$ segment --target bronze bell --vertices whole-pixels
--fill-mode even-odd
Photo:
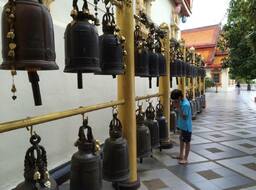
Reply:
[[[196,98],[196,107],[197,113],[201,113],[202,112],[201,99],[199,96],[197,97]]]
[[[154,107],[153,107],[151,102],[149,102],[149,105],[146,110],[146,118],[145,125],[149,128],[150,132],[151,140],[151,148],[158,148],[160,146],[159,135],[159,126],[157,120],[155,120],[155,111]]]
[[[158,36],[156,45],[156,49],[158,56],[159,76],[165,76],[167,75],[166,68],[166,59],[164,55],[164,48],[163,50],[161,42],[160,40],[160,36],[159,38]],[[159,77],[157,77],[157,88],[159,85]]]
[[[96,148],[96,142],[94,138],[93,137],[92,130],[90,126],[88,126],[88,119],[85,119],[83,124],[84,125],[79,128],[79,135],[78,133],[79,138],[74,145],[78,147],[78,152],[74,153],[72,157],[71,162],[70,185],[70,190],[100,190],[102,187],[102,183],[101,164],[100,155],[97,153]],[[84,130],[87,129],[87,135],[85,136]]]
[[[176,132],[177,120],[177,116],[173,106],[172,104],[170,107],[170,131],[173,131],[175,133]]]
[[[191,103],[191,105],[192,119],[195,120],[196,118],[197,112],[197,108],[196,101],[195,100],[191,100],[190,105]]]
[[[151,155],[151,137],[149,128],[144,124],[145,122],[145,114],[142,110],[142,105],[140,105],[138,109],[135,111],[137,112],[136,115],[137,133],[137,158],[140,158],[140,162],[142,162],[144,157],[147,157]]]
[[[169,130],[167,122],[165,117],[164,116],[164,109],[163,105],[162,105],[159,100],[159,102],[156,107],[156,119],[159,125],[159,131],[160,145],[163,146],[168,142],[169,142]]]
[[[110,138],[106,139],[104,144],[103,151],[103,179],[109,181],[114,182],[118,182],[125,181],[129,179],[129,163],[128,146],[127,142],[122,136],[122,126],[120,121],[117,117],[117,113],[113,113],[113,118],[110,123],[109,128],[109,132]]]
[[[125,40],[124,37],[120,37],[115,33],[118,31],[115,22],[114,18],[114,14],[109,11],[110,7],[107,7],[107,11],[103,16],[102,22],[103,32],[104,34],[99,37],[99,52],[100,58],[101,72],[95,74],[110,75],[114,77],[117,75],[124,74],[124,70],[123,53],[124,55],[123,45]]]
[[[148,46],[149,50],[149,88],[152,88],[152,77],[159,77],[159,55],[156,53],[155,48],[156,44],[155,43],[155,30],[153,26],[152,28],[151,26],[150,31],[147,41]]]
[[[202,97],[202,108],[206,108],[206,98],[204,93],[201,97]]]
[[[94,24],[92,24],[88,21],[95,21],[97,19],[89,13],[88,5],[86,0],[84,0],[84,4],[82,10],[83,11],[79,11],[77,4],[77,0],[73,0],[73,10],[71,14],[73,21],[67,25],[65,33],[65,67],[64,72],[73,73],[77,73],[78,88],[82,90],[83,86],[82,73],[92,73],[101,71],[99,59],[99,53],[98,34],[97,30]]]
[[[171,74],[169,74],[173,77],[177,77],[178,75],[177,71],[178,73],[178,62],[179,61],[175,60],[171,62],[170,66],[170,70]]]
[[[149,54],[148,49],[146,45],[147,44],[145,40],[142,37],[142,33],[139,25],[136,25],[135,27],[134,36],[135,42],[135,46],[134,50],[135,50],[134,56],[135,60],[135,76],[144,77],[149,77]]]
[[[177,66],[177,75],[175,76],[180,77],[183,75],[183,67],[182,66],[183,62],[181,60],[177,59],[176,61],[175,59]]]
[[[43,146],[39,145],[39,144],[41,140],[40,136],[36,134],[33,134],[30,139],[30,143],[33,145],[27,150],[24,163],[25,167],[24,172],[25,181],[18,185],[14,190],[36,190],[34,189],[41,190],[58,190],[58,187],[54,179],[50,177],[49,173],[47,169],[47,159],[46,152]]]
[[[43,5],[41,0],[17,0],[14,2],[13,0],[9,0],[7,4],[4,6],[4,10],[2,14],[2,52],[3,62],[0,66],[0,69],[8,70],[12,70],[12,76],[16,75],[16,70],[24,70],[28,71],[29,81],[31,82],[34,98],[35,106],[42,105],[40,90],[38,83],[39,81],[39,77],[36,70],[57,70],[58,68],[55,62],[56,55],[55,54],[54,35],[52,19],[49,10]],[[16,99],[15,93],[16,91],[15,85],[13,84],[12,92],[14,93],[13,99]]]

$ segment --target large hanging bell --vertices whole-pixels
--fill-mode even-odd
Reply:
[[[152,77],[159,77],[159,57],[158,53],[156,53],[155,49],[156,45],[155,40],[155,28],[151,26],[149,35],[147,39],[147,43],[149,48],[149,88],[152,88]]]
[[[159,131],[160,145],[163,146],[167,143],[169,143],[169,130],[167,122],[165,117],[164,116],[164,109],[163,105],[162,105],[159,100],[159,102],[156,107],[156,119],[159,125]]]
[[[84,125],[79,128],[79,135],[78,133],[79,138],[74,145],[78,147],[78,152],[74,153],[72,157],[71,162],[70,185],[70,190],[100,190],[102,187],[102,176],[100,155],[97,153],[96,148],[96,142],[94,138],[93,137],[92,130],[90,126],[88,126],[88,119],[85,119],[83,124]],[[87,129],[87,135],[85,136],[84,130]]]
[[[177,77],[179,77],[183,76],[183,61],[182,61],[178,59],[176,61],[175,59],[177,66]]]
[[[112,121],[110,123],[109,128],[109,132],[110,138],[106,139],[104,144],[103,151],[103,179],[108,180],[106,181],[117,182],[124,181],[128,180],[129,176],[129,165],[128,146],[127,142],[122,136],[122,126],[120,121],[117,117],[117,113],[115,113],[114,112]]]
[[[197,104],[195,100],[191,100],[190,102],[192,114],[192,119],[195,120],[196,119],[197,111]]]
[[[202,108],[206,108],[206,98],[204,93],[201,97],[202,99]]]
[[[73,21],[67,25],[65,33],[65,67],[64,72],[73,73],[77,73],[78,88],[82,90],[83,86],[82,73],[92,73],[101,71],[99,59],[99,52],[98,33],[95,25],[90,23],[88,20],[95,21],[95,17],[89,13],[88,5],[86,0],[84,0],[84,3],[82,11],[78,11],[77,0],[73,0],[73,10],[71,14]]]
[[[58,187],[54,179],[50,177],[49,173],[47,169],[47,161],[46,152],[43,146],[39,145],[41,138],[37,134],[33,134],[30,139],[30,143],[33,145],[27,150],[24,163],[25,167],[24,172],[25,181],[18,185],[14,190],[36,190],[34,189],[41,190],[58,190]]]
[[[150,132],[151,140],[151,148],[158,148],[160,146],[159,135],[159,127],[158,123],[155,119],[155,110],[151,102],[149,102],[149,105],[146,110],[146,116],[145,125],[149,128]]]
[[[136,112],[137,112],[136,116],[137,132],[137,158],[141,158],[140,159],[142,163],[142,158],[146,157],[150,155],[151,155],[151,137],[149,128],[144,124],[145,122],[145,114],[142,110],[142,105],[140,105]]]
[[[101,72],[95,74],[100,74],[113,75],[114,78],[116,74],[117,75],[124,74],[124,68],[123,55],[124,51],[122,46],[123,46],[125,40],[124,37],[118,37],[115,33],[117,30],[118,32],[115,22],[113,13],[109,13],[109,7],[108,6],[107,11],[104,15],[103,14],[102,25],[104,34],[99,37],[100,62],[101,68]]]
[[[171,77],[177,77],[178,75],[178,62],[179,61],[175,60],[171,62],[170,65],[170,71],[171,73],[170,72]]]
[[[136,25],[135,27],[134,36],[135,42],[135,46],[134,50],[135,50],[134,56],[135,60],[135,76],[144,77],[149,77],[149,54],[148,49],[146,45],[146,41],[142,38],[142,33],[139,25]]]
[[[28,71],[29,79],[31,83],[34,97],[35,105],[42,105],[39,84],[38,86],[39,78],[37,74],[37,70],[56,70],[58,67],[55,62],[56,55],[55,54],[54,35],[53,24],[49,10],[44,6],[40,0],[15,0],[17,1],[10,0],[4,7],[4,10],[2,16],[2,52],[3,62],[0,66],[0,69],[12,70],[12,75],[17,70],[24,70]],[[11,92],[15,93],[14,87]],[[12,98],[16,100],[16,96]]]

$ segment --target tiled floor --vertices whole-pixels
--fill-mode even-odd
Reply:
[[[188,165],[179,165],[177,160],[172,157],[179,155],[179,139],[178,134],[172,134],[171,139],[174,145],[173,149],[158,151],[160,150],[153,150],[153,157],[145,158],[142,164],[138,164],[138,173],[140,178],[141,184],[140,190],[190,190],[194,189],[211,190],[220,190],[224,189],[231,190],[256,190],[256,104],[251,99],[256,96],[256,92],[251,92],[241,91],[240,96],[233,92],[221,93],[207,93],[207,107],[201,114],[197,115],[197,119],[193,121],[192,145]],[[108,190],[113,189],[110,183],[104,182],[103,190]],[[69,190],[64,188],[62,190]]]

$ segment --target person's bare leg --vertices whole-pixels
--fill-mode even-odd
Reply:
[[[188,143],[185,143],[185,155],[184,160],[187,161],[188,161],[188,158],[190,150],[190,142],[186,142]]]
[[[180,142],[180,152],[179,159],[182,160],[184,159],[184,150],[185,146],[184,148],[185,145],[183,141],[181,139]]]

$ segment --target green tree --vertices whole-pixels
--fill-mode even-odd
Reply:
[[[249,84],[252,80],[256,78],[256,16],[256,0],[231,0],[230,5],[228,11],[228,19],[227,24],[224,25],[220,40],[217,46],[222,50],[228,51],[229,56],[223,60],[223,67],[230,67],[230,73],[233,78],[240,78],[244,79]]]

